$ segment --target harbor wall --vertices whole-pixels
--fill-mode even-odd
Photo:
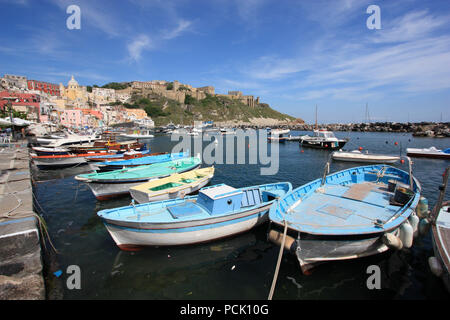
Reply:
[[[10,146],[0,146],[0,300],[43,300],[46,295],[43,274],[43,264],[39,221],[33,209],[33,192],[31,183],[29,155],[25,140]]]

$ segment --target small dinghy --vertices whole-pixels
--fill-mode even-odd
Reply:
[[[130,168],[99,173],[93,173],[77,175],[75,179],[86,183],[98,200],[104,200],[115,197],[129,194],[129,189],[133,187],[153,179],[157,179],[169,176],[175,173],[179,173],[184,172],[198,168],[201,164],[201,159],[198,157],[190,157],[181,159]]]
[[[377,154],[368,153],[368,151],[364,153],[358,150],[349,151],[345,151],[339,150],[341,151],[334,151],[332,154],[332,159],[338,161],[362,162],[365,163],[394,163],[400,160],[400,157],[396,156]]]
[[[171,199],[182,198],[186,195],[193,193],[206,186],[210,182],[214,175],[214,167],[208,167],[206,168],[198,169],[182,173],[177,173],[165,178],[155,180],[130,188],[130,194],[138,203],[142,203],[165,200]]]
[[[407,153],[408,156],[413,157],[433,158],[436,159],[450,159],[450,148],[444,149],[446,150],[441,150],[434,147],[429,147],[431,148],[425,148],[421,149],[415,148],[408,148],[406,149]]]
[[[270,210],[269,215],[273,229],[269,234],[269,239],[279,245],[284,242],[284,247],[296,255],[302,270],[306,271],[314,265],[322,262],[357,258],[377,254],[392,248],[411,247],[413,237],[413,226],[417,226],[418,218],[414,212],[420,197],[420,186],[417,180],[407,173],[394,167],[383,165],[374,165],[348,169],[326,176],[326,170],[322,179],[315,180],[292,191],[274,204]]]
[[[292,185],[288,182],[281,182],[237,189],[224,184],[202,188],[197,196],[189,196],[182,199],[168,200],[99,211],[97,215],[102,219],[106,227],[116,244],[123,250],[131,250],[141,246],[159,246],[182,245],[205,242],[234,235],[248,230],[267,220],[267,213],[270,207],[275,200],[285,195],[292,190]]]
[[[447,186],[450,167],[447,168],[443,176],[443,185],[439,186],[440,194],[437,203],[430,217],[431,218],[432,236],[434,253],[435,253],[434,257],[430,257],[428,261],[430,268],[433,274],[442,279],[447,290],[450,292],[450,201],[444,202],[445,193]]]

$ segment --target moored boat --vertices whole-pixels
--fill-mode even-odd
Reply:
[[[300,137],[300,143],[299,141],[301,147],[305,147],[321,149],[330,149],[328,150],[340,149],[347,143],[348,139],[340,139],[336,138],[333,132],[327,130],[321,129],[319,130],[313,130],[313,136],[304,135]]]
[[[58,148],[40,147],[32,147],[33,152],[37,155],[39,156],[52,155],[66,155],[70,154],[70,150],[66,148]]]
[[[181,152],[175,153],[151,154],[143,155],[145,156],[132,157],[128,159],[108,161],[101,162],[97,163],[92,167],[99,170],[106,171],[117,170],[117,169],[147,165],[175,160],[185,158],[189,156],[189,152]]]
[[[343,151],[339,150],[341,151],[336,151],[332,153],[332,160],[343,161],[357,162],[370,163],[394,163],[400,160],[400,157],[396,156],[369,153],[367,150],[366,153],[364,153],[358,150],[348,151]]]
[[[147,139],[152,138],[155,136],[149,132],[151,131],[149,130],[136,130],[132,132],[134,133],[124,133],[120,134],[120,136],[128,138],[137,139]]]
[[[32,154],[31,155],[32,160],[37,167],[41,169],[44,168],[57,168],[68,167],[77,165],[86,164],[87,163],[86,156],[99,156],[105,154],[105,152],[101,152],[99,153],[78,154],[56,155],[48,155],[40,156]]]
[[[274,201],[278,198],[283,196],[292,190],[292,185],[288,182],[275,183],[237,189],[224,184],[203,188],[199,192],[198,196],[189,196],[182,199],[168,200],[99,211],[97,215],[101,218],[114,241],[122,250],[131,250],[141,246],[167,246],[193,244],[210,241],[234,235],[248,230],[267,220],[267,212]]]
[[[86,183],[98,200],[104,200],[119,196],[128,195],[131,187],[141,184],[150,180],[170,176],[171,174],[189,171],[197,168],[201,165],[201,161],[199,157],[190,157],[181,159],[130,168],[98,173],[93,173],[77,175],[75,179]]]
[[[431,148],[408,148],[406,149],[407,153],[408,156],[413,157],[433,158],[434,159],[450,159],[450,148],[444,149],[446,150],[441,150],[434,147],[429,147]]]
[[[347,169],[327,176],[325,171],[323,178],[315,180],[292,191],[271,207],[269,214],[273,227],[269,234],[269,239],[279,245],[284,242],[284,247],[296,255],[303,272],[317,264],[327,261],[351,259],[377,254],[386,251],[390,248],[407,248],[412,245],[414,228],[417,228],[418,218],[414,212],[420,197],[420,184],[411,174],[387,165],[373,165]]]
[[[450,167],[447,167],[443,176],[443,184],[439,187],[440,193],[435,207],[430,217],[431,222],[434,256],[428,259],[429,266],[433,274],[441,278],[448,292],[450,292],[450,201],[444,202],[445,193],[447,186]]]
[[[177,173],[165,178],[150,181],[146,183],[130,188],[130,195],[139,203],[143,203],[157,201],[180,198],[195,192],[204,187],[210,182],[214,175],[214,167],[206,167],[208,168],[197,169],[182,173]]]

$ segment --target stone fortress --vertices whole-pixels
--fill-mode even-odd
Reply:
[[[250,107],[256,107],[259,103],[259,96],[255,99],[253,95],[245,95],[240,91],[229,91],[228,94],[216,94],[214,86],[207,86],[196,88],[192,87],[191,85],[183,84],[176,80],[172,82],[168,82],[163,80],[142,81],[134,81],[131,83],[131,87],[123,90],[116,90],[116,93],[138,93],[145,94],[146,91],[150,91],[181,103],[184,103],[187,95],[189,95],[198,100],[206,99],[207,94],[213,96],[220,96],[230,98],[234,100],[237,100]]]

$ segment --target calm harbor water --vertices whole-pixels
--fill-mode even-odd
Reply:
[[[64,271],[70,265],[80,266],[82,289],[69,291],[65,286],[66,273],[58,279],[61,293],[49,295],[67,299],[267,299],[276,263],[279,248],[266,240],[267,223],[247,233],[226,239],[199,245],[179,247],[146,248],[137,252],[127,252],[119,250],[96,214],[99,210],[127,205],[132,201],[130,197],[101,202],[97,201],[86,185],[75,180],[74,175],[89,171],[87,165],[74,168],[46,171],[34,169],[35,193],[48,226],[50,237],[58,251],[56,267]],[[411,249],[355,260],[327,263],[315,268],[310,275],[303,275],[294,256],[285,254],[282,261],[274,299],[450,299],[440,280],[434,277],[428,269],[427,258],[433,254],[431,236],[427,235],[416,240]],[[301,149],[298,142],[288,142],[279,145],[279,172],[273,176],[260,175],[260,165],[218,164],[211,184],[226,183],[234,187],[241,187],[279,181],[290,181],[295,188],[321,176],[330,152],[322,150]],[[449,148],[450,139],[414,138],[409,134],[337,132],[335,136],[351,138],[345,149],[356,149],[360,146],[372,152],[405,155],[407,147],[426,147]],[[414,174],[422,184],[422,195],[427,197],[431,208],[435,203],[444,168],[450,164],[447,160],[414,159]],[[381,290],[367,290],[367,266],[375,264],[380,267],[382,273]],[[177,143],[170,141],[170,136],[157,136],[146,141],[154,152],[168,152]],[[361,164],[357,163],[332,162],[331,173]],[[407,171],[407,163],[396,165]],[[53,281],[55,277],[51,272],[47,277]],[[294,135],[307,133],[293,131]]]

